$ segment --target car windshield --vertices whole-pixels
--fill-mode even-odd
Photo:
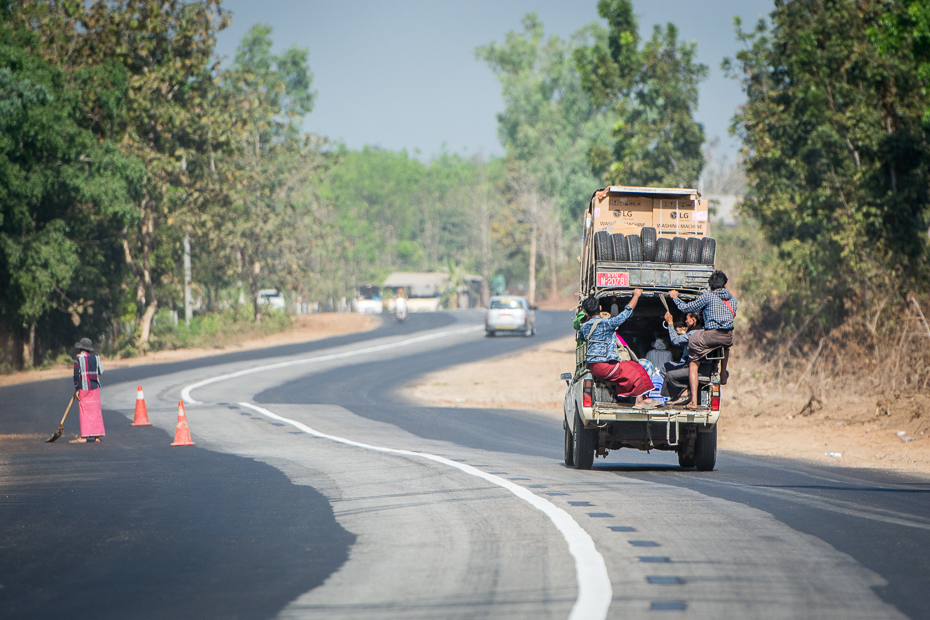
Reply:
[[[511,299],[505,299],[501,300],[492,300],[490,305],[490,309],[522,309],[522,305],[519,300]]]
[[[375,286],[366,285],[359,287],[359,296],[364,299],[371,300],[381,300],[380,287]]]

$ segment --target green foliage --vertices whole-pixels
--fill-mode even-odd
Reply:
[[[597,182],[590,172],[586,154],[601,136],[598,112],[591,99],[581,87],[581,80],[572,57],[574,46],[554,35],[546,38],[542,24],[535,14],[528,14],[523,21],[523,32],[509,32],[504,43],[491,43],[476,50],[478,58],[488,63],[502,84],[505,111],[498,115],[499,134],[518,175],[531,179],[530,183],[539,193],[553,201],[557,212],[565,223],[573,223],[584,209]]]
[[[923,0],[901,0],[889,1],[881,2],[881,9],[872,14],[872,24],[867,31],[869,38],[876,46],[881,54],[889,58],[903,57],[906,62],[916,62],[917,74],[923,84],[923,94],[927,102],[923,119],[925,125],[930,125],[930,4]]]
[[[679,187],[695,187],[704,163],[702,147],[705,138],[702,125],[693,119],[698,102],[698,84],[708,76],[708,68],[696,61],[696,42],[679,42],[677,29],[671,22],[663,28],[655,26],[651,37],[640,49],[637,23],[630,0],[601,0],[598,5],[599,15],[608,21],[608,29],[594,24],[581,31],[580,38],[586,43],[574,50],[574,58],[583,88],[597,105],[609,108],[617,116],[613,131],[614,144],[594,144],[588,154],[591,169],[606,183]]]
[[[235,310],[203,315],[194,315],[189,326],[177,321],[166,308],[157,313],[152,335],[151,350],[172,350],[182,348],[210,348],[221,347],[246,338],[263,336],[281,332],[292,326],[291,317],[281,311],[265,310],[263,320],[259,323],[241,320]],[[131,357],[132,351],[127,349],[121,352],[121,357]]]
[[[864,313],[890,295],[894,299],[927,280],[928,152],[922,119],[926,106],[918,58],[903,52],[889,59],[869,40],[869,26],[877,21],[881,5],[861,10],[852,0],[778,2],[770,26],[762,20],[752,32],[744,32],[736,19],[737,35],[747,46],[733,61],[725,61],[724,68],[742,84],[749,100],[733,120],[732,130],[744,141],[743,154],[750,187],[742,211],[757,219],[766,237],[777,247],[791,279],[784,306],[788,322],[798,322],[823,307],[822,321],[836,326],[850,314]]]

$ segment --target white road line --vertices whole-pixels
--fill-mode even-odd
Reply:
[[[433,333],[397,342],[339,353],[301,359],[261,366],[257,366],[231,373],[210,378],[184,387],[181,392],[182,399],[187,404],[203,404],[190,396],[192,390],[211,384],[259,372],[318,362],[340,359],[408,346],[414,344],[440,338],[468,333],[485,329],[483,325],[479,325],[463,329]]]
[[[598,552],[592,538],[567,512],[523,487],[503,478],[487,473],[469,465],[457,462],[434,454],[375,446],[319,432],[300,422],[281,416],[261,407],[240,401],[241,406],[251,409],[267,417],[290,425],[312,436],[359,448],[385,453],[425,459],[449,466],[504,488],[542,512],[550,519],[563,536],[575,561],[578,595],[568,620],[598,620],[606,618],[612,597],[612,587],[603,556]]]

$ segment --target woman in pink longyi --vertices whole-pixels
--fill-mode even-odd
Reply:
[[[74,346],[80,351],[75,358],[74,369],[74,383],[79,403],[80,425],[80,438],[71,440],[71,443],[93,443],[101,441],[101,437],[105,436],[100,397],[100,376],[104,372],[99,358],[94,351],[91,339],[83,338]]]

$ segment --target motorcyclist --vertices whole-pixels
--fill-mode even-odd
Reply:
[[[395,320],[402,321],[406,320],[408,312],[407,303],[403,288],[398,288],[397,295],[395,302]]]

